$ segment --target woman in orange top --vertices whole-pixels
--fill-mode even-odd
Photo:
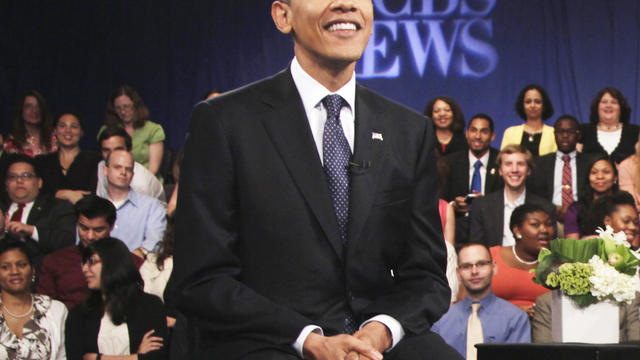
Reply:
[[[536,269],[538,262],[538,255],[541,248],[548,248],[550,240],[554,238],[554,229],[552,220],[542,207],[532,204],[525,204],[518,207],[513,211],[510,222],[510,227],[516,240],[515,246],[495,246],[490,249],[492,256],[498,267],[497,273],[492,280],[492,289],[495,295],[506,300],[519,307],[531,317],[535,310],[534,304],[536,297],[551,290],[533,282],[534,274],[530,273],[530,269]]]

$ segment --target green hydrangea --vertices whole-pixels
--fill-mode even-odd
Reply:
[[[559,287],[564,293],[571,296],[576,295],[582,295],[589,294],[592,285],[589,279],[594,273],[592,266],[586,263],[564,263],[558,267],[558,271],[548,275],[546,281],[546,285],[555,288]]]

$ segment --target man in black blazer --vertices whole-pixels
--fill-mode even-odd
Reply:
[[[588,166],[589,160],[588,155],[583,154],[576,151],[576,145],[580,138],[579,121],[571,115],[562,115],[556,121],[554,126],[556,143],[558,147],[558,151],[538,158],[527,186],[529,191],[553,203],[556,207],[556,218],[559,222],[563,222],[568,206],[572,202],[577,201],[579,196],[588,180]],[[571,176],[570,184],[564,186],[562,181],[563,175],[564,159],[568,156]],[[572,197],[563,203],[563,190],[566,186]]]
[[[437,208],[434,138],[431,121],[356,84],[353,70],[371,34],[374,9],[370,0],[355,0],[351,2],[291,0],[272,3],[272,16],[279,31],[293,35],[295,57],[290,68],[272,77],[199,104],[193,112],[181,174],[176,223],[175,265],[169,293],[188,318],[199,340],[193,358],[248,359],[345,358],[380,359],[385,350],[385,359],[422,359],[426,353],[437,359],[459,358],[458,354],[428,329],[447,309],[450,293],[444,273],[446,253]],[[348,162],[331,169],[336,142],[353,150]],[[335,189],[344,190],[348,186],[347,226],[342,226],[345,213]],[[335,173],[348,170],[349,183],[330,183]],[[342,96],[342,107],[334,105],[335,94]]]
[[[9,159],[9,163],[6,174],[5,184],[10,203],[6,213],[7,219],[6,232],[21,237],[30,242],[38,249],[35,258],[37,266],[43,256],[56,250],[72,245],[75,241],[75,210],[69,201],[51,198],[45,194],[40,194],[42,182],[32,159],[25,155],[11,155]]]
[[[526,191],[526,179],[529,175],[533,162],[531,153],[520,145],[511,144],[502,149],[498,155],[497,162],[500,174],[504,182],[503,190],[496,191],[474,201],[470,215],[470,241],[483,243],[489,247],[497,245],[510,246],[516,244],[509,225],[511,214],[516,207],[525,203],[533,203],[542,206],[553,219],[556,208],[548,201]]]
[[[483,196],[503,187],[502,179],[498,173],[496,163],[498,151],[490,146],[495,137],[493,120],[489,115],[480,113],[473,116],[469,122],[465,134],[469,150],[456,152],[445,157],[449,170],[441,190],[443,198],[453,204],[456,216],[456,243],[467,243],[469,235],[468,213],[470,204],[473,198],[466,195]],[[478,176],[479,191],[472,189],[474,176]]]

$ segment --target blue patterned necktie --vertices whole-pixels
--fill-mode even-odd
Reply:
[[[481,182],[481,178],[480,169],[483,163],[479,160],[477,160],[474,165],[474,169],[470,191],[470,193],[474,193],[474,189],[477,193],[482,193]]]
[[[327,180],[338,225],[338,229],[343,246],[347,247],[348,243],[347,227],[349,216],[349,171],[348,167],[351,156],[351,150],[344,134],[340,119],[340,113],[342,106],[349,106],[340,95],[334,94],[325,97],[322,101],[327,113],[327,117],[324,128],[323,139],[323,148],[324,170]],[[345,312],[344,327],[343,329],[345,333],[352,334],[358,329],[352,312],[348,308]]]

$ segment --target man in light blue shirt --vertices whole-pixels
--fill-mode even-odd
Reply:
[[[108,199],[113,203],[117,210],[117,219],[111,236],[121,239],[133,253],[143,258],[149,253],[153,251],[162,239],[166,226],[166,208],[159,200],[136,192],[129,187],[133,176],[134,162],[131,154],[123,150],[115,150],[108,155],[103,169],[103,173],[107,180],[107,191]]]
[[[432,330],[437,333],[450,345],[456,349],[459,353],[468,358],[467,349],[467,328],[468,320],[472,312],[472,303],[480,303],[478,314],[482,327],[483,343],[527,343],[531,341],[529,320],[525,312],[508,302],[495,296],[491,290],[491,278],[498,270],[492,259],[489,249],[483,244],[472,243],[463,246],[459,251],[457,275],[466,290],[465,299],[451,306],[447,313],[433,325]]]

